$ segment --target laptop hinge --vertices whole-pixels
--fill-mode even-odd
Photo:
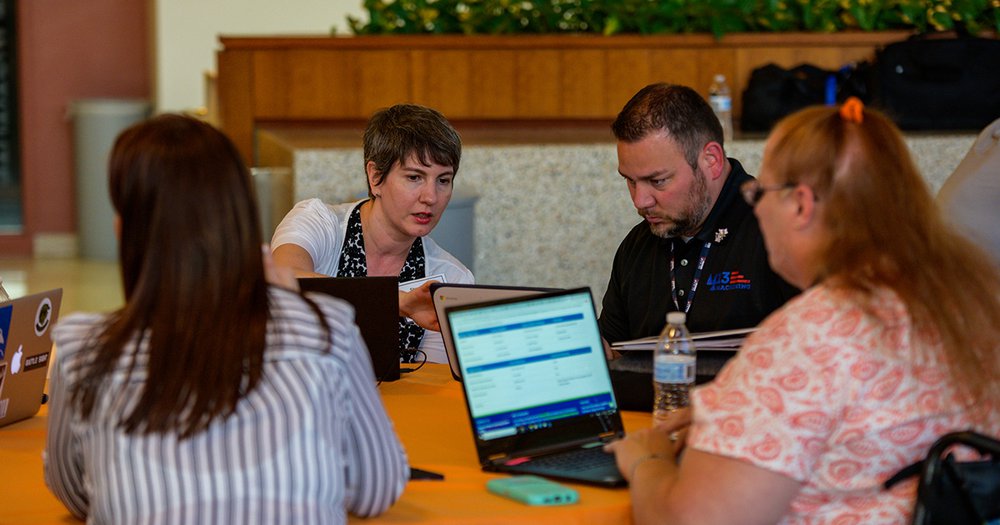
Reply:
[[[550,446],[540,447],[519,451],[517,455],[505,454],[495,454],[486,458],[491,464],[509,464],[526,458],[530,458],[570,449],[576,447],[590,447],[599,446],[615,438],[616,436],[615,432],[607,432],[597,435],[599,439],[589,438],[577,440]]]

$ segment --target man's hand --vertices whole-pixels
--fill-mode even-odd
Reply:
[[[431,284],[437,281],[429,281],[407,292],[399,291],[399,310],[401,315],[411,319],[422,328],[434,331],[440,331],[440,326],[432,301],[432,296],[430,290]]]

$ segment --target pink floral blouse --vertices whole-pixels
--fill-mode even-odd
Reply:
[[[986,427],[965,411],[950,383],[939,342],[932,333],[913,325],[907,311],[894,293],[885,289],[875,293],[866,314],[859,295],[818,286],[808,290],[768,318],[746,342],[737,357],[729,362],[713,383],[697,389],[693,395],[694,421],[687,445],[701,451],[742,460],[803,482],[802,489],[793,501],[782,523],[874,524],[907,522],[913,507],[916,484],[914,479],[885,492],[880,485],[899,469],[924,457],[930,445],[943,433],[975,427],[994,436],[1000,428],[996,411],[991,412]]]

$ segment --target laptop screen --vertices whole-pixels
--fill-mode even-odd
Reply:
[[[479,440],[488,441],[549,428],[567,419],[588,416],[603,419],[617,411],[590,291],[580,289],[565,292],[527,297],[498,303],[449,309],[447,315],[464,382],[473,430]]]
[[[559,291],[553,288],[539,288],[496,285],[465,284],[445,283],[432,283],[431,288],[431,293],[436,315],[438,319],[450,369],[455,380],[461,381],[461,373],[456,356],[445,312],[446,308],[467,304],[489,302],[504,299],[548,292]]]
[[[0,427],[32,416],[37,413],[41,405],[52,348],[51,327],[57,322],[63,289],[56,289],[19,298],[0,306]]]
[[[299,278],[300,287],[303,292],[312,291],[328,294],[351,303],[355,310],[355,321],[367,346],[371,359],[376,381],[394,381],[400,378],[400,364],[398,329],[398,279],[394,277],[365,277],[357,278],[335,277]]]

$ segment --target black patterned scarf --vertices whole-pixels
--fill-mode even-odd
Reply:
[[[360,210],[363,203],[354,208],[349,217],[344,241],[338,266],[337,275],[344,277],[367,277],[366,255],[365,251]],[[419,346],[424,335],[424,330],[409,319],[400,316],[399,321],[399,343],[401,362],[412,363],[416,361],[416,350]],[[425,260],[422,239],[418,237],[412,244],[398,278],[398,282],[402,283],[425,277]]]

